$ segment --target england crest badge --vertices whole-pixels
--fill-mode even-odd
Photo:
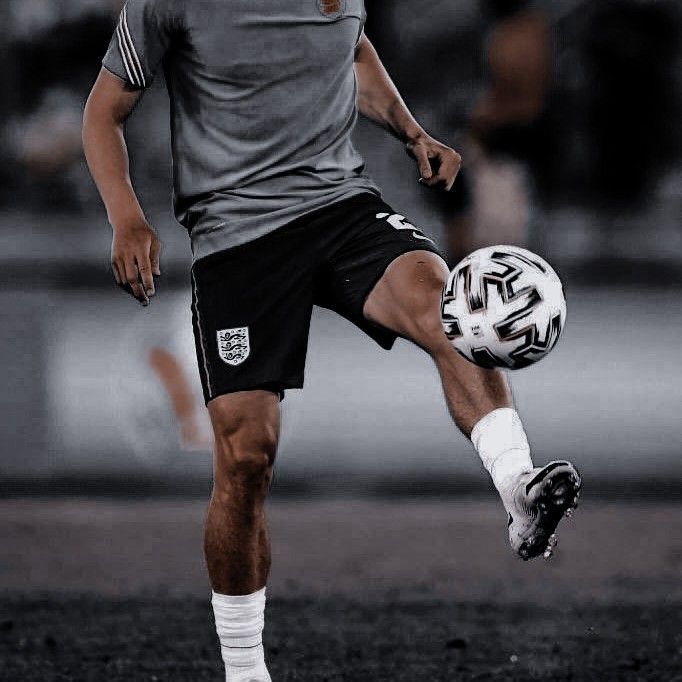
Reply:
[[[224,329],[217,331],[217,337],[218,351],[221,359],[228,365],[235,366],[242,364],[249,356],[250,350],[249,331],[248,327],[241,327],[239,328]]]

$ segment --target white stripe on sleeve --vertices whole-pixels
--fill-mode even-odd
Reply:
[[[136,71],[139,77],[139,83],[142,87],[146,87],[146,81],[142,67],[130,33],[127,18],[127,6],[124,6],[122,13],[121,21],[124,39],[127,39],[127,43],[132,54],[133,62],[133,67],[136,67]]]
[[[139,85],[137,79],[131,71],[128,61],[128,57],[126,53],[126,48],[123,42],[123,36],[120,24],[117,27],[116,32],[119,48],[119,50],[126,73],[130,82],[135,85]]]

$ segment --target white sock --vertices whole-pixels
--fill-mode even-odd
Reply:
[[[217,631],[226,673],[226,682],[272,682],[265,663],[262,641],[262,634],[264,626],[265,588],[250,595],[229,596],[213,592],[212,601]]]
[[[530,472],[533,468],[528,441],[519,416],[513,408],[499,408],[487,414],[474,427],[471,434],[471,440],[484,466],[489,473],[497,490],[505,498],[511,491],[520,474]]]

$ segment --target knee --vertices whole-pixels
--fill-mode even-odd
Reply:
[[[236,424],[226,424],[220,425],[215,429],[216,457],[216,479],[258,484],[269,478],[274,461],[277,444],[277,438],[275,430],[271,425],[260,421],[249,421]]]
[[[393,331],[417,344],[433,356],[446,351],[449,345],[441,321],[441,302],[443,289],[449,276],[449,270],[444,260],[434,253],[425,251],[413,251],[402,255],[391,263],[383,276],[368,297],[363,311],[366,318]]]
[[[215,478],[225,478],[232,481],[246,482],[256,484],[262,483],[264,479],[269,479],[274,460],[276,448],[276,439],[266,426],[260,425],[253,428],[244,428],[235,430],[229,427],[221,429],[216,433],[216,473],[222,475]]]
[[[231,489],[236,485],[242,488],[259,489],[268,485],[271,479],[278,439],[278,423],[274,420],[265,418],[262,414],[250,415],[231,414],[227,419],[214,419],[215,451],[215,482],[218,489],[225,487]]]
[[[405,310],[404,323],[407,337],[415,343],[429,352],[435,352],[442,348],[447,341],[441,319],[441,301],[443,289],[447,281],[449,271],[443,262],[439,259],[427,263],[417,271],[417,278],[413,290],[409,307]]]

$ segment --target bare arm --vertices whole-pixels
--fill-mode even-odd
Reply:
[[[113,229],[111,260],[114,277],[117,283],[131,292],[134,297],[144,305],[148,305],[149,299],[155,292],[153,276],[160,276],[160,243],[156,234],[146,219],[132,185],[129,170],[129,162],[123,127],[141,96],[141,91],[131,89],[121,80],[103,68],[86,103],[83,126],[83,141],[86,159],[107,211],[109,221]]]
[[[356,51],[355,67],[359,90],[358,101],[359,110],[365,116],[389,131],[405,144],[408,152],[417,162],[421,176],[420,181],[430,186],[439,185],[444,186],[447,190],[451,189],[461,165],[461,157],[457,152],[428,135],[413,117],[383,65],[375,49],[367,37],[362,35]]]

